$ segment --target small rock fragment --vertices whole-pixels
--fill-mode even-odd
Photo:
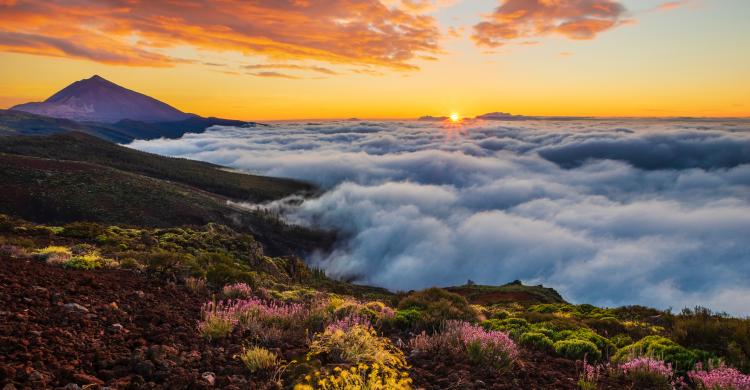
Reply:
[[[124,329],[123,325],[119,324],[120,323],[116,323],[107,328],[110,333],[119,333],[123,331]]]
[[[85,385],[91,384],[102,385],[104,382],[95,376],[84,373],[78,373],[73,375],[73,377],[76,381]]]
[[[67,303],[63,306],[67,309],[71,311],[76,311],[86,313],[89,311],[87,308],[77,303]]]
[[[212,386],[215,384],[215,374],[212,372],[205,372],[201,374],[201,376],[206,382]]]

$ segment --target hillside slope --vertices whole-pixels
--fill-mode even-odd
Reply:
[[[464,296],[471,304],[485,304],[516,303],[525,305],[538,304],[549,304],[566,303],[560,294],[552,288],[548,288],[541,285],[537,286],[528,286],[524,285],[519,281],[515,281],[501,286],[493,286],[469,284],[463,286],[447,287],[446,290]]]
[[[183,120],[167,122],[153,122],[149,123],[135,120],[124,119],[114,123],[86,122],[79,122],[68,119],[46,116],[15,110],[0,110],[0,136],[24,135],[29,136],[41,136],[75,131],[85,133],[108,141],[120,143],[128,143],[136,139],[177,138],[187,133],[196,132],[201,132],[212,126],[239,126],[252,127],[262,125],[257,123],[217,118],[205,118],[197,116],[192,116]]]
[[[253,233],[270,253],[276,255],[300,254],[329,246],[333,240],[331,234],[286,225],[277,219],[263,214],[228,206],[226,198],[185,185],[128,172],[93,163],[56,160],[0,153],[0,180],[4,183],[0,201],[0,212],[37,222],[48,223],[66,223],[78,221],[88,221],[132,226],[167,227],[188,225],[199,226],[214,222],[231,226],[239,230]]]
[[[115,142],[128,142],[134,138],[127,133],[110,126],[94,124],[86,124],[66,119],[49,117],[20,111],[8,110],[0,110],[0,136],[42,136],[74,131],[84,133]]]
[[[293,180],[260,176],[231,172],[213,164],[185,159],[165,157],[124,147],[81,133],[64,133],[41,137],[0,137],[0,153],[4,153],[43,158],[94,163],[125,171],[193,186],[202,190],[244,201],[259,202],[280,198],[294,194],[312,192],[315,188],[308,184]]]

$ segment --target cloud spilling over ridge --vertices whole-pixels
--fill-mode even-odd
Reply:
[[[292,222],[338,229],[347,237],[333,253],[310,258],[333,276],[345,276],[394,289],[407,289],[464,283],[468,278],[483,284],[501,284],[515,279],[552,286],[573,301],[606,305],[639,304],[678,308],[700,304],[738,314],[750,314],[750,245],[747,240],[750,225],[750,121],[581,120],[573,121],[478,122],[463,128],[441,127],[440,123],[408,122],[353,122],[285,123],[266,128],[215,128],[203,134],[190,134],[178,140],[135,141],[131,147],[157,153],[200,159],[263,174],[297,178],[314,182],[329,190],[320,197],[284,211]]]
[[[624,6],[617,1],[613,0],[502,0],[500,4],[486,20],[474,26],[475,33],[472,37],[478,45],[493,47],[501,46],[509,41],[517,39],[526,39],[556,33],[571,39],[592,39],[599,33],[613,28],[619,25],[626,10]]]
[[[307,1],[275,0],[246,1],[232,0],[224,1],[188,0],[177,2],[130,0],[95,1],[91,0],[53,1],[24,0],[0,3],[0,50],[23,53],[86,59],[104,63],[140,66],[169,66],[185,60],[169,54],[164,49],[187,46],[202,50],[225,51],[259,55],[286,60],[316,60],[334,63],[381,66],[398,69],[413,69],[412,60],[420,55],[438,52],[439,31],[434,18],[396,7],[387,7],[378,0],[335,0]]]

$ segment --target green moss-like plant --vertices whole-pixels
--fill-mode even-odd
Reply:
[[[68,260],[63,263],[63,267],[67,268],[76,269],[89,270],[93,269],[100,268],[104,265],[104,261],[99,255],[95,254],[85,254],[87,255],[74,256]]]
[[[586,340],[572,339],[564,340],[558,341],[553,344],[553,348],[558,355],[571,359],[581,360],[585,358],[590,361],[598,360],[601,359],[601,352],[594,343]]]
[[[589,329],[585,328],[580,328],[573,330],[565,330],[557,332],[552,336],[555,341],[570,340],[581,340],[588,341],[594,344],[601,353],[606,357],[613,355],[616,351],[616,346],[611,341]]]
[[[648,336],[619,350],[612,359],[617,362],[624,361],[641,356],[645,356],[659,359],[672,364],[677,371],[685,371],[693,369],[697,362],[707,361],[711,359],[710,354],[704,351],[698,350],[690,350],[667,338],[660,336]]]
[[[425,290],[413,293],[407,296],[400,301],[397,308],[401,310],[412,309],[420,310],[421,316],[416,325],[423,328],[435,328],[447,320],[457,320],[472,321],[476,319],[478,314],[463,296],[438,288],[430,288]]]
[[[542,351],[549,351],[553,349],[553,341],[549,337],[544,334],[536,332],[527,332],[520,335],[519,342],[523,345],[530,348]]]
[[[484,321],[481,324],[486,330],[501,331],[507,332],[512,338],[517,339],[524,333],[530,331],[530,324],[524,319],[510,317],[512,318],[501,319],[492,319]]]

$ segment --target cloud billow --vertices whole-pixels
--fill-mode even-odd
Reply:
[[[231,52],[277,59],[304,61],[310,60],[338,64],[381,67],[404,70],[418,69],[412,62],[419,57],[439,53],[439,29],[435,18],[395,6],[388,7],[378,0],[322,0],[313,2],[269,0],[248,1],[230,0],[219,2],[200,0],[187,0],[176,2],[133,0],[94,1],[90,0],[60,1],[27,0],[23,1],[0,1],[0,51],[82,59],[108,64],[161,67],[196,61],[178,57],[172,49],[187,47],[215,52]],[[252,72],[259,77],[296,77],[276,71]],[[336,73],[324,67],[306,66],[306,70],[330,75]],[[301,70],[302,64],[260,65],[265,68],[294,67]]]
[[[483,21],[474,26],[475,33],[471,36],[479,46],[497,47],[517,39],[525,39],[536,38],[553,33],[559,34],[571,39],[585,40],[594,38],[597,34],[616,27],[622,23],[621,19],[626,11],[625,7],[617,1],[611,0],[505,0]]]
[[[284,209],[290,221],[340,230],[345,238],[332,253],[312,255],[308,260],[325,268],[329,274],[401,290],[463,283],[468,279],[487,284],[499,284],[515,279],[552,286],[572,301],[606,305],[645,304],[662,308],[703,305],[737,314],[750,314],[750,289],[745,281],[750,277],[750,244],[746,243],[750,226],[750,127],[746,121],[583,120],[579,121],[524,121],[507,126],[500,122],[477,122],[460,129],[422,122],[328,122],[320,124],[285,123],[266,128],[215,128],[202,134],[189,134],[178,140],[137,141],[130,146],[151,152],[200,159],[249,171],[312,181],[328,191],[298,207]]]

